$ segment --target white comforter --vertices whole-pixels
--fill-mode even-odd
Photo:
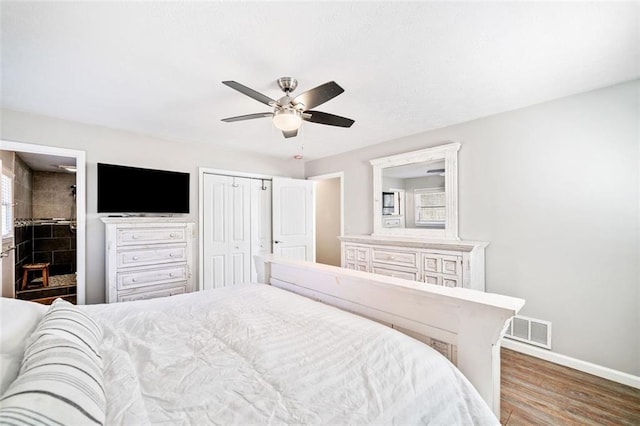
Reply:
[[[430,424],[441,425],[498,424],[497,420],[467,380],[449,361],[427,346],[385,326],[267,285],[251,284],[146,301],[82,307],[104,328],[103,355],[108,406],[107,424],[194,424]]]

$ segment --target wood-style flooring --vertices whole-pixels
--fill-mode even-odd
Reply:
[[[506,425],[617,425],[640,426],[640,390],[510,350],[503,348],[501,354],[501,424]]]

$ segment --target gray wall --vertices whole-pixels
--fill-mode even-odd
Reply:
[[[344,171],[345,234],[370,234],[372,230],[372,196],[370,159],[442,144],[451,141],[463,143],[459,155],[459,213],[460,235],[462,239],[490,241],[486,261],[487,291],[526,298],[523,315],[553,321],[553,351],[634,375],[640,375],[640,248],[639,144],[640,82],[634,81],[412,136],[307,163],[305,173],[309,176]]]
[[[284,160],[247,153],[216,148],[213,143],[209,145],[165,140],[107,128],[3,109],[1,113],[0,138],[4,140],[82,150],[86,152],[87,170],[87,253],[86,303],[99,303],[104,301],[104,226],[97,213],[96,172],[98,162],[120,164],[138,167],[157,168],[191,173],[190,190],[190,213],[185,217],[197,223],[198,207],[198,167],[205,167],[299,178],[304,176],[304,164],[295,160]]]

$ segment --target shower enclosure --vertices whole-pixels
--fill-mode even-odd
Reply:
[[[54,171],[42,170],[42,166],[31,166],[35,162],[30,158],[23,159],[19,153],[14,153],[12,166],[13,170],[14,222],[13,235],[15,248],[14,259],[14,297],[48,304],[60,297],[75,303],[76,299],[77,242],[76,227],[76,175],[61,169]]]

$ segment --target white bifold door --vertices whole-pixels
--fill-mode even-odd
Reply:
[[[250,281],[251,242],[250,237],[251,212],[250,208],[251,200],[251,180],[247,178],[238,178],[220,175],[204,174],[203,211],[203,228],[204,248],[203,271],[204,275],[203,288],[208,289],[222,287],[226,285],[246,282]]]
[[[236,284],[256,281],[256,275],[253,255],[273,252],[283,256],[301,259],[313,260],[313,181],[279,178],[273,178],[273,186],[270,180],[212,174],[205,173],[203,177],[203,236],[203,273],[201,289],[210,289]]]

